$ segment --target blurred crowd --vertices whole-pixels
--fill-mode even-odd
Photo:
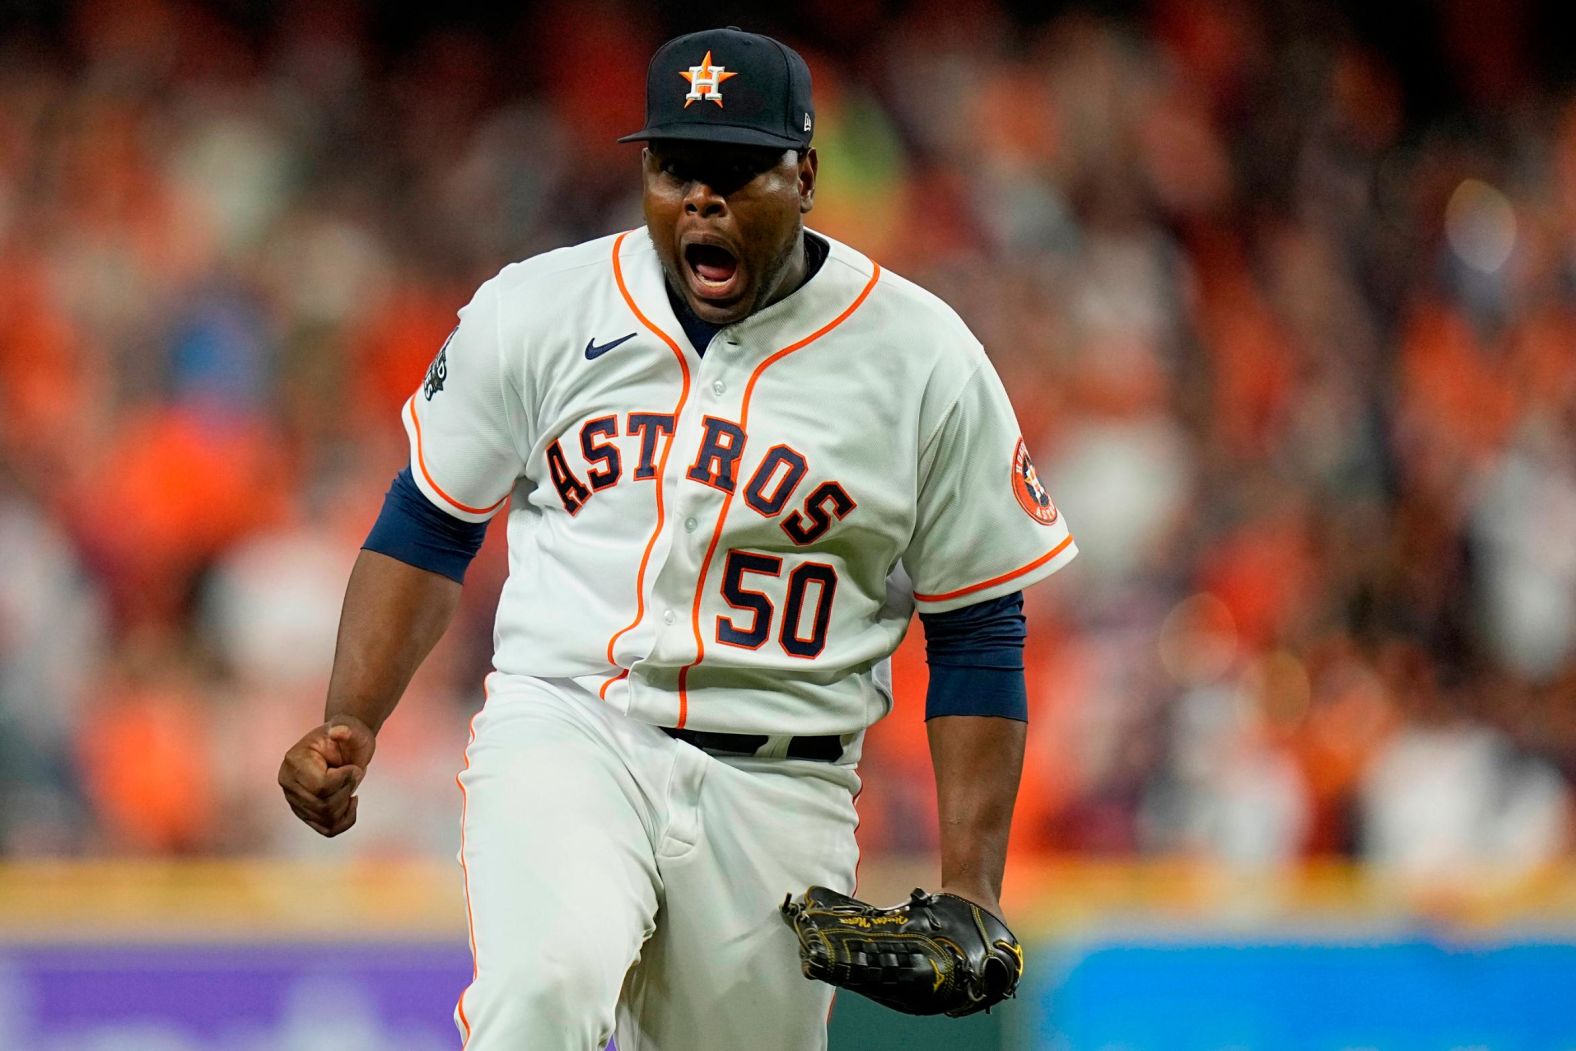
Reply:
[[[1083,551],[1072,567],[1029,593],[1030,752],[1014,835],[1018,853],[1191,854],[1259,866],[1339,854],[1422,875],[1479,863],[1528,872],[1571,851],[1576,770],[1576,95],[1531,73],[1525,23],[1442,4],[1436,45],[1450,104],[1420,105],[1414,76],[1335,13],[1296,19],[1235,0],[1161,0],[1114,17],[1076,8],[1028,21],[985,0],[964,4],[813,3],[803,26],[747,23],[800,45],[815,74],[822,178],[812,222],[953,303],[985,343],[1013,396],[1031,448]],[[679,24],[608,5],[543,5],[505,24],[387,33],[362,6],[338,0],[219,10],[174,0],[102,0],[0,31],[0,856],[309,853],[326,848],[290,818],[273,783],[279,755],[319,715],[343,582],[406,447],[396,415],[474,288],[509,260],[640,224],[636,149],[612,141],[639,124],[647,56]],[[457,842],[455,774],[487,661],[504,545],[496,527],[470,576],[460,616],[381,739],[357,833],[327,849],[340,855],[442,852]],[[900,704],[866,744],[861,843],[875,855],[930,849],[933,803],[922,719],[924,663],[913,632],[896,660]]]

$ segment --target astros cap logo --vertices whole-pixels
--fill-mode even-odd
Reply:
[[[679,73],[692,85],[689,92],[685,97],[685,109],[695,101],[708,100],[716,102],[719,107],[723,107],[723,99],[720,88],[723,82],[739,74],[735,72],[728,72],[725,67],[712,65],[712,52],[708,49],[701,63]]]

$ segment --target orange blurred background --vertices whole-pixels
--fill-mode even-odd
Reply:
[[[812,3],[801,22],[764,11],[741,21],[799,46],[815,74],[822,184],[811,223],[938,293],[966,317],[1004,375],[1044,479],[1081,540],[1078,562],[1030,595],[1031,752],[1015,824],[1015,866],[1052,854],[1209,858],[1254,868],[1345,856],[1408,877],[1487,863],[1530,874],[1571,855],[1576,764],[1576,93],[1551,48],[1545,6],[1445,4],[1386,17],[1358,8],[1161,0],[1112,6]],[[612,140],[639,123],[646,56],[667,34],[698,26],[688,11],[554,3],[499,16],[460,4],[440,20],[349,3],[223,4],[104,2],[27,9],[0,32],[0,712],[0,857],[116,856],[427,857],[458,845],[455,773],[490,655],[492,612],[505,567],[499,528],[470,573],[462,613],[383,735],[356,832],[328,846],[293,820],[273,784],[279,754],[320,712],[344,578],[406,449],[396,414],[476,285],[514,258],[639,224],[636,148]],[[895,658],[900,704],[867,743],[860,841],[876,859],[923,854],[935,845],[922,716],[924,667],[916,631]]]

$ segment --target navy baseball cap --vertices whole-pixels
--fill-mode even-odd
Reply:
[[[657,50],[648,69],[645,128],[617,140],[621,142],[672,139],[803,149],[811,140],[814,120],[809,67],[797,52],[774,39],[733,27],[689,33],[668,41]]]

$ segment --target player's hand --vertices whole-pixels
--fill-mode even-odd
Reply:
[[[375,748],[375,737],[370,727],[355,717],[341,715],[309,732],[287,751],[280,767],[278,781],[291,808],[303,822],[326,837],[337,836],[355,824],[358,799],[354,793],[364,777]]]

